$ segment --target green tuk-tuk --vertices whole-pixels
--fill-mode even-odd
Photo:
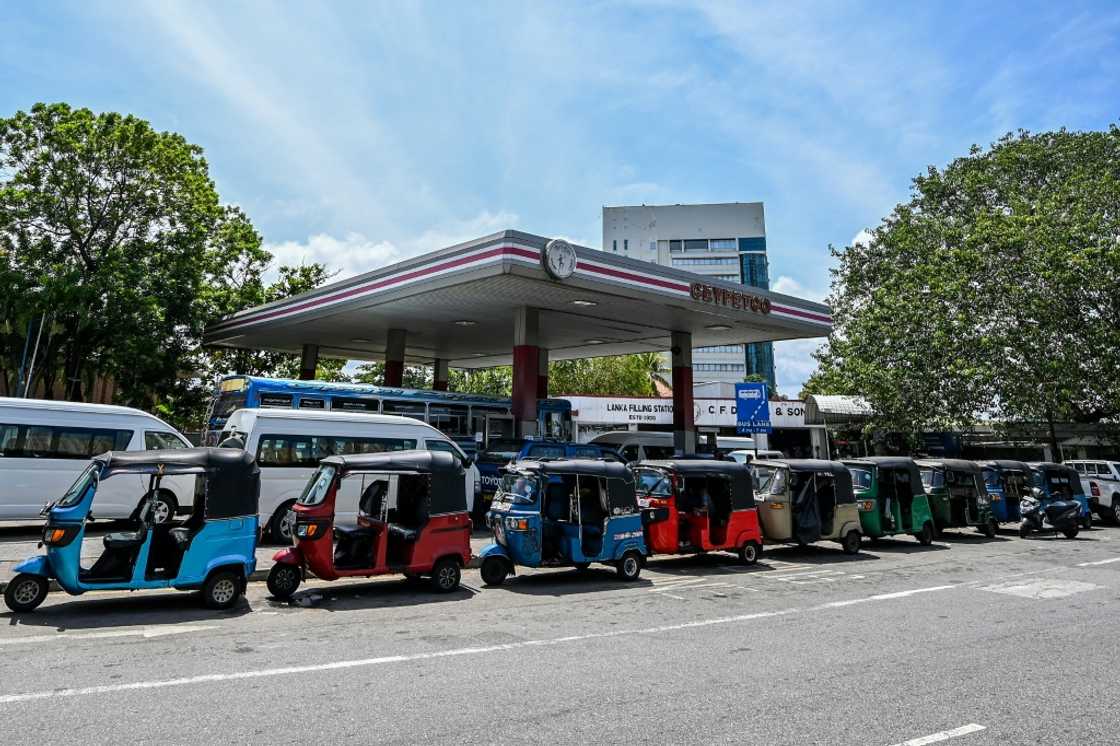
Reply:
[[[873,539],[907,533],[912,535],[924,546],[930,545],[935,537],[935,525],[929,499],[924,489],[918,466],[913,459],[902,457],[866,457],[843,462],[851,473],[863,534]]]
[[[998,527],[998,521],[992,512],[981,468],[976,462],[957,459],[923,460],[916,461],[924,488],[928,497],[936,531],[940,535],[945,529],[973,527],[989,538],[995,537]]]

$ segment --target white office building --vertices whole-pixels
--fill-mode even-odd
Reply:
[[[652,205],[603,207],[603,251],[674,267],[731,282],[769,289],[763,203],[754,202],[687,205]],[[773,344],[767,343],[695,348],[693,356],[693,373],[695,382],[738,382],[750,375],[762,375],[774,388]]]

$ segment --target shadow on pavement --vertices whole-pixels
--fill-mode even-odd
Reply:
[[[561,596],[633,588],[650,587],[654,584],[642,577],[635,581],[627,582],[620,580],[613,568],[601,565],[593,565],[585,570],[563,567],[532,569],[531,573],[511,575],[499,586],[483,586],[483,590],[487,593],[502,591],[539,596]]]
[[[949,545],[934,543],[928,546],[924,546],[915,540],[898,539],[889,537],[885,537],[873,540],[864,542],[864,551],[869,550],[875,552],[887,552],[893,554],[906,554],[945,551],[950,549]]]
[[[159,625],[180,625],[194,622],[202,624],[218,619],[240,616],[252,612],[249,602],[243,598],[232,608],[224,611],[203,608],[199,592],[171,591],[145,591],[103,598],[92,595],[70,597],[63,592],[51,592],[43,606],[33,612],[23,613],[7,612],[0,614],[0,620],[6,620],[9,625],[50,628],[59,632],[96,629],[108,627],[143,627]],[[69,600],[51,603],[61,597]]]
[[[332,612],[366,610],[372,607],[383,608],[393,608],[465,601],[473,597],[478,591],[462,585],[451,593],[441,593],[429,588],[426,580],[412,581],[404,579],[398,581],[372,580],[368,582],[348,582],[338,585],[323,585],[311,587],[296,592],[289,601],[284,601],[270,597],[264,600],[270,608],[317,608]]]

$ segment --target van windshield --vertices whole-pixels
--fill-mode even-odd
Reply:
[[[62,497],[57,501],[56,505],[60,507],[69,507],[79,503],[91,485],[96,486],[100,469],[97,464],[90,464],[81,474]]]
[[[325,465],[320,467],[306,485],[303,493],[298,500],[300,504],[308,506],[318,505],[323,502],[334,479],[336,471],[335,466]]]

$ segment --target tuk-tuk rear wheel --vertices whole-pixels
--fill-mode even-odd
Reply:
[[[499,586],[504,582],[510,572],[506,562],[503,558],[495,556],[491,556],[484,559],[481,565],[480,572],[481,578],[484,584],[488,586]]]
[[[286,600],[290,598],[298,588],[302,580],[300,569],[294,565],[285,563],[276,563],[270,570],[266,583],[270,594],[275,598]]]
[[[921,530],[915,535],[921,546],[930,546],[933,542],[935,533],[932,524],[928,521],[923,524],[923,525]]]
[[[853,530],[848,532],[845,536],[842,543],[843,552],[846,554],[857,554],[860,550],[862,539],[861,534],[857,531]]]
[[[619,578],[625,581],[630,582],[637,580],[641,574],[642,558],[638,552],[632,550],[625,553],[617,563],[616,567]]]
[[[1089,512],[1082,518],[1081,527],[1086,530],[1090,530],[1092,527],[1092,514],[1093,513]]]
[[[461,570],[458,561],[454,558],[446,557],[439,560],[433,568],[431,582],[435,591],[442,593],[450,593],[459,587],[461,579]]]
[[[752,541],[748,541],[741,546],[738,553],[740,561],[748,565],[752,565],[756,563],[762,554],[762,547],[756,542]]]
[[[998,523],[993,517],[985,523],[981,529],[984,536],[988,538],[993,538],[997,535],[998,527]]]
[[[10,581],[5,589],[4,595],[5,603],[12,612],[29,612],[38,607],[45,599],[49,590],[49,582],[45,577],[38,575],[23,573],[18,575]]]
[[[1076,524],[1070,527],[1063,530],[1062,532],[1067,539],[1073,539],[1077,537],[1079,532],[1079,528]]]
[[[231,570],[220,570],[213,573],[205,582],[202,589],[203,602],[209,609],[227,609],[236,604],[243,592],[243,581],[239,574]]]

